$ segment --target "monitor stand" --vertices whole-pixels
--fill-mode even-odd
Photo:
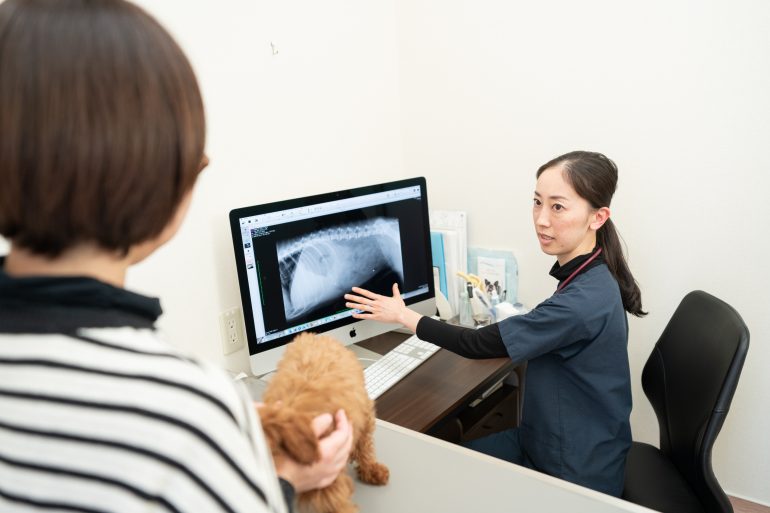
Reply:
[[[349,349],[355,354],[361,365],[364,369],[382,357],[382,355],[353,343],[346,346]],[[280,348],[279,352],[274,350],[272,351],[278,355],[274,357],[275,363],[270,371],[264,372],[259,375],[255,374],[252,377],[265,383],[268,383],[274,374],[279,360],[283,353],[284,348]]]
[[[248,376],[248,375],[238,379],[246,386],[246,388],[250,397],[255,401],[261,401],[262,396],[267,386],[267,381],[259,378],[255,376]]]
[[[356,344],[352,344],[347,346],[356,356],[358,358],[359,362],[364,369],[382,357],[382,355],[380,354],[360,346]]]

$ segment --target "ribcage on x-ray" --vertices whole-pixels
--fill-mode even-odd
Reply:
[[[400,231],[397,219],[378,218],[361,222],[343,225],[280,243],[277,248],[284,305],[288,321],[311,312],[316,307],[340,298],[353,286],[362,285],[377,275],[395,273],[403,283],[403,264],[401,256]]]

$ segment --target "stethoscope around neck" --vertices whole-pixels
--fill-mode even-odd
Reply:
[[[601,254],[602,248],[600,247],[582,264],[563,281],[559,285],[557,288],[557,292],[558,292],[565,288],[573,279],[576,276],[587,266]]]

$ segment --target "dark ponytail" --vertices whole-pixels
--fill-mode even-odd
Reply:
[[[630,270],[625,259],[619,236],[611,219],[608,219],[597,232],[597,245],[602,248],[605,261],[620,286],[624,307],[628,312],[638,317],[644,316],[648,313],[642,310],[641,293],[639,287]]]
[[[574,151],[553,159],[539,168],[536,176],[538,177],[547,169],[559,164],[563,166],[565,179],[570,183],[579,196],[587,200],[593,208],[609,207],[617,185],[618,169],[613,161],[600,153],[581,151]],[[647,314],[642,308],[640,289],[627,264],[618,233],[611,219],[608,219],[597,232],[597,246],[602,248],[604,260],[619,285],[625,310],[635,316],[641,317]]]

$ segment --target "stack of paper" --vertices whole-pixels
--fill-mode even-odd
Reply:
[[[438,253],[437,248],[433,248],[434,266],[439,267],[439,277],[442,289],[454,312],[458,311],[459,294],[464,284],[462,278],[457,276],[457,271],[467,273],[467,214],[462,211],[452,211],[432,210],[430,214],[431,242],[441,240],[441,253],[443,253],[443,267],[440,261],[441,257]],[[446,291],[443,290],[442,266],[444,270],[443,275],[446,281]]]

